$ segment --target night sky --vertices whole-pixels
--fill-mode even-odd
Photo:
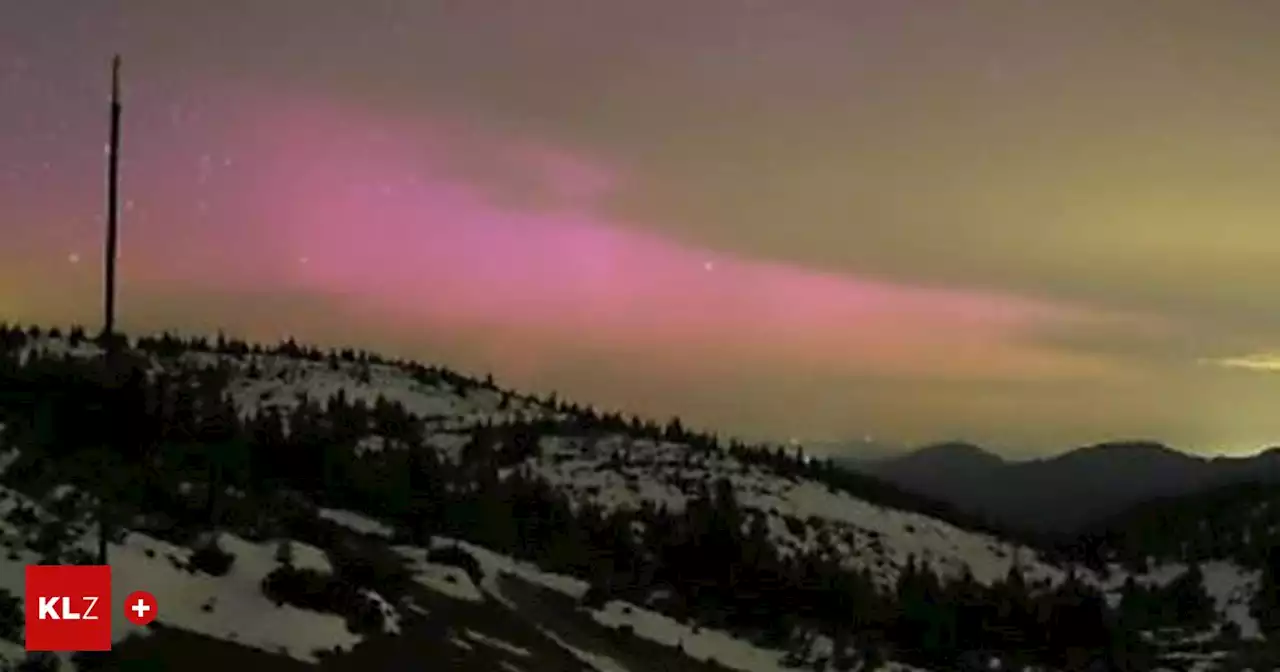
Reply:
[[[1153,437],[1194,452],[1249,452],[1280,439],[1280,353],[1280,275],[1280,3],[1247,1],[602,0],[0,0],[0,319],[98,325],[110,55],[125,59],[121,327],[132,332],[172,329],[353,345],[495,375],[509,385],[659,416],[752,438],[974,440],[1011,454],[1033,454],[1106,439]]]

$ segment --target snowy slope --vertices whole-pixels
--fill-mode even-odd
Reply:
[[[595,440],[572,437],[544,438],[541,455],[526,464],[533,473],[582,499],[613,507],[639,507],[645,500],[678,511],[691,495],[693,482],[711,483],[720,477],[730,478],[742,506],[767,515],[773,540],[785,551],[815,549],[820,537],[830,538],[834,552],[847,559],[852,567],[869,566],[887,586],[896,580],[897,571],[912,554],[946,575],[958,575],[966,566],[978,581],[989,582],[1004,577],[1016,559],[1029,579],[1059,580],[1065,573],[1040,561],[1035,551],[977,533],[972,533],[927,516],[880,508],[810,481],[791,481],[742,464],[727,455],[694,455],[690,463],[688,446],[618,436]],[[544,415],[554,417],[559,413],[525,397],[499,411],[500,394],[485,389],[461,394],[448,387],[419,384],[394,367],[375,365],[371,382],[362,382],[347,371],[335,372],[323,364],[264,357],[265,370],[277,371],[269,380],[240,378],[235,384],[245,412],[267,405],[285,405],[302,394],[322,400],[338,393],[372,402],[380,395],[400,402],[425,421],[430,443],[453,459],[468,437],[460,431],[485,423]],[[805,524],[800,535],[788,529],[787,517]]]
[[[188,351],[168,363],[155,358],[156,367],[169,365],[200,367],[226,366],[232,370],[231,393],[241,411],[247,413],[270,409],[290,410],[304,397],[322,401],[343,393],[350,401],[361,400],[371,404],[381,397],[401,404],[435,430],[459,431],[487,422],[496,423],[556,415],[555,410],[528,396],[501,392],[474,384],[461,391],[435,369],[392,364],[317,361],[277,354],[254,354],[234,355]],[[102,355],[101,348],[87,340],[73,345],[65,338],[42,337],[25,348],[23,357],[37,351],[47,354],[89,358]]]
[[[789,480],[743,464],[727,455],[697,454],[684,445],[613,436],[595,440],[568,436],[543,438],[541,455],[530,459],[524,467],[582,501],[592,501],[607,507],[638,507],[646,501],[678,511],[695,492],[694,485],[728,477],[743,508],[767,516],[771,537],[784,553],[815,549],[823,542],[850,567],[868,567],[883,585],[891,585],[910,555],[943,575],[956,576],[966,569],[979,581],[989,583],[1005,576],[1016,561],[1029,580],[1059,581],[1066,573],[1042,561],[1035,551],[926,516],[879,507],[805,480]],[[402,365],[340,362],[312,361],[280,355],[227,355],[189,351],[178,358],[178,365],[231,367],[233,373],[231,388],[242,413],[293,406],[302,396],[321,401],[339,394],[373,403],[380,397],[399,402],[422,421],[431,444],[453,459],[468,437],[463,431],[489,422],[562,416],[560,412],[532,398],[485,388],[453,385]],[[97,350],[91,343],[70,349],[65,340],[43,339],[31,348],[89,356]],[[376,437],[369,437],[368,450],[381,449]]]
[[[1062,580],[1067,569],[1049,563],[1033,549],[925,515],[878,506],[803,478],[781,476],[722,452],[693,451],[688,445],[616,434],[607,436],[542,436],[537,454],[515,467],[556,487],[580,504],[592,503],[607,509],[638,509],[647,504],[678,512],[699,492],[726,478],[744,512],[765,518],[770,538],[784,555],[823,549],[849,568],[867,569],[882,586],[891,586],[911,557],[947,577],[969,572],[977,581],[989,584],[1004,577],[1016,563],[1030,583],[1050,584]],[[373,404],[380,398],[400,403],[418,419],[429,444],[454,461],[475,427],[514,421],[565,417],[565,412],[543,401],[418,366],[291,357],[278,354],[222,354],[186,351],[175,359],[155,359],[155,366],[216,366],[230,369],[233,398],[242,414],[291,409],[302,397],[322,401],[339,395]],[[192,552],[135,532],[111,550],[123,592],[142,586],[159,596],[167,625],[312,662],[318,649],[357,649],[363,638],[348,631],[341,617],[273,604],[262,596],[259,583],[276,565],[277,540],[255,543],[227,534],[221,539],[240,559],[227,577],[211,577],[179,569]],[[577,600],[587,591],[585,582],[557,576],[465,542],[439,539],[430,548],[390,547],[405,562],[418,586],[440,599],[481,609],[496,605],[517,614],[526,605],[503,587],[503,576]],[[614,629],[625,625],[638,638],[677,648],[693,660],[712,661],[743,672],[784,670],[784,652],[764,650],[719,631],[691,628],[635,605],[612,601],[590,614],[595,624]],[[1257,635],[1247,607],[1258,577],[1227,563],[1203,566],[1206,587],[1223,619],[1236,622],[1245,638]],[[564,639],[562,634],[537,626],[550,647],[589,670],[639,672],[620,658]],[[450,645],[460,651],[490,648],[507,657],[499,667],[534,670],[516,649],[527,650],[530,643],[500,646],[478,626],[450,633]],[[388,545],[394,531],[382,523],[349,511],[317,509],[316,516]],[[459,568],[430,561],[432,549],[462,547],[486,569],[477,582]],[[441,609],[421,606],[420,600],[384,601],[393,631],[398,620]],[[94,345],[44,338],[34,348],[78,357],[98,354]],[[0,587],[20,595],[21,573],[13,569],[32,559],[23,553],[0,568]],[[1102,577],[1077,567],[1076,572],[1116,596],[1126,577],[1118,567]],[[294,561],[326,569],[322,550],[296,543]],[[1157,567],[1136,579],[1146,582],[1168,582],[1185,567]],[[382,437],[370,436],[361,442],[361,451],[388,450]],[[819,659],[829,642],[813,641],[809,652]],[[22,497],[5,490],[6,502]],[[120,637],[136,631],[125,623]]]
[[[224,533],[218,544],[237,558],[226,576],[214,577],[187,569],[192,550],[132,532],[123,542],[110,547],[114,596],[138,590],[152,591],[161,607],[159,622],[168,628],[177,628],[306,662],[316,663],[320,651],[350,650],[363,639],[349,631],[340,617],[273,603],[261,594],[261,579],[281,563],[278,540],[256,544]],[[588,589],[581,580],[544,572],[531,565],[465,542],[437,537],[430,549],[404,546],[393,549],[409,559],[415,582],[444,598],[469,603],[489,602],[514,610],[518,605],[503,594],[503,582],[513,579],[576,599]],[[739,672],[784,672],[795,668],[784,664],[785,652],[763,649],[715,630],[695,630],[645,609],[615,602],[593,612],[590,617],[605,627],[631,626],[635,637],[679,650],[695,661],[710,661]],[[492,651],[524,661],[528,667],[498,660],[498,668],[513,670],[558,670],[563,668],[542,665],[531,650],[474,627],[461,626],[449,633],[448,644],[465,653]],[[583,672],[643,672],[633,661],[629,666],[601,652],[584,650],[565,641],[548,628],[540,628],[542,636],[581,663]],[[23,598],[23,565],[39,562],[37,555],[14,543],[15,553],[0,561],[0,589]],[[484,576],[477,586],[463,570],[425,560],[431,549],[462,548],[481,563]],[[293,540],[291,564],[324,572],[332,571],[324,550]],[[355,512],[327,510],[324,517],[363,535],[375,536],[380,524]],[[0,488],[0,511],[28,510],[44,521],[53,520],[43,506],[7,488]],[[383,601],[388,633],[397,635],[402,612],[428,613],[405,600],[398,605]],[[113,639],[117,642],[152,634],[117,617],[113,622]],[[0,531],[9,542],[30,537],[33,528],[0,521]],[[20,644],[0,641],[0,664],[24,660]],[[70,542],[69,550],[90,551],[93,539],[83,532]],[[881,672],[912,672],[915,668],[889,663]],[[68,656],[60,656],[64,669],[75,669]]]
[[[152,591],[163,608],[158,623],[313,664],[324,651],[351,651],[367,638],[349,631],[342,617],[274,603],[262,594],[261,582],[277,565],[281,539],[252,542],[231,534],[221,534],[218,544],[237,558],[230,573],[219,578],[187,569],[193,550],[132,531],[110,549],[117,593],[141,589]],[[380,398],[399,403],[419,420],[428,443],[453,460],[475,426],[539,418],[561,418],[565,413],[544,402],[470,381],[459,382],[430,369],[393,364],[301,359],[277,354],[224,355],[207,352],[186,352],[175,358],[154,358],[152,367],[216,367],[231,370],[230,388],[238,409],[247,415],[270,409],[286,412],[305,398],[321,402],[339,395],[373,405]],[[497,605],[515,612],[520,604],[502,593],[503,576],[577,600],[587,591],[585,581],[554,575],[466,542],[440,539],[430,548],[387,546],[403,559],[416,584],[440,598],[462,604]],[[634,637],[665,647],[675,646],[693,662],[710,660],[744,672],[784,670],[784,652],[760,650],[725,633],[708,630],[695,633],[655,613],[630,606],[627,618],[637,618]],[[640,671],[637,660],[591,648],[564,633],[538,626],[550,646],[565,652],[587,670]],[[496,650],[509,658],[497,666],[506,669],[568,669],[560,667],[523,667],[518,659],[536,655],[479,627],[452,630],[447,642],[458,651]],[[389,544],[394,530],[355,512],[316,508],[316,518],[347,528],[360,536]],[[432,549],[460,547],[486,567],[486,576],[476,583],[461,569],[431,561]],[[399,620],[441,611],[415,599],[382,600],[389,635],[397,633]],[[88,341],[72,346],[65,339],[43,338],[27,352],[90,358],[101,352]],[[292,565],[331,571],[323,550],[292,539]],[[37,559],[29,551],[0,568],[8,577],[0,586],[21,598],[21,566]],[[573,483],[539,458],[529,464],[549,481],[572,493],[591,482]],[[621,624],[609,605],[591,615],[598,627],[609,629]],[[554,448],[580,447],[582,459],[591,459],[584,443],[566,436],[543,452],[548,461]],[[86,554],[93,549],[89,525],[81,525],[74,545]],[[787,501],[806,502],[783,494],[774,504],[791,515],[806,515]],[[116,640],[147,633],[119,619]],[[381,437],[370,436],[360,443],[363,451],[387,450]],[[753,473],[766,489],[775,487],[764,473]],[[24,497],[8,489],[1,491],[13,501]],[[24,507],[41,510],[35,502],[24,502]],[[712,465],[716,469],[733,467],[727,463]],[[907,550],[889,557],[906,558]]]
[[[984,534],[967,531],[928,516],[876,506],[808,480],[783,478],[725,455],[691,453],[686,446],[617,436],[598,440],[559,438],[544,440],[543,454],[525,465],[535,474],[587,501],[611,508],[638,508],[645,502],[680,511],[694,493],[695,486],[726,478],[732,483],[738,502],[745,509],[767,517],[771,538],[784,554],[819,549],[823,543],[850,568],[869,568],[884,587],[892,584],[910,555],[944,575],[957,576],[967,568],[979,582],[990,583],[1006,576],[1013,563],[1018,561],[1027,579],[1059,581],[1066,573],[1040,560],[1037,552]]]
[[[1258,588],[1260,573],[1232,562],[1219,560],[1201,564],[1204,591],[1213,601],[1215,610],[1219,616],[1219,624],[1231,622],[1239,628],[1240,636],[1245,639],[1256,639],[1261,637],[1257,621],[1250,612],[1250,604]],[[1145,572],[1132,573],[1117,565],[1111,565],[1106,578],[1092,577],[1098,587],[1102,588],[1110,603],[1116,605],[1120,599],[1122,586],[1131,576],[1139,586],[1166,586],[1190,569],[1184,563],[1153,563]]]
[[[218,543],[237,558],[226,576],[216,577],[189,570],[192,549],[180,547],[137,533],[127,533],[122,542],[109,545],[113,595],[120,598],[136,590],[146,590],[154,594],[161,609],[159,618],[164,624],[313,662],[315,650],[352,647],[361,638],[350,633],[341,617],[272,604],[262,593],[259,583],[279,563],[276,557],[279,541],[255,544],[231,535],[222,535]],[[41,555],[30,549],[43,524],[56,520],[46,506],[8,488],[0,488],[0,536],[10,551],[0,562],[0,589],[20,598],[24,597],[24,566],[41,563]],[[70,521],[71,537],[63,548],[64,557],[78,553],[89,556],[97,545],[84,520]],[[330,571],[322,550],[293,541],[295,565]],[[117,616],[112,623],[114,641],[146,635],[146,631]],[[59,495],[72,496],[70,488],[58,488]]]

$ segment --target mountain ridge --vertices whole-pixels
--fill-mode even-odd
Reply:
[[[1189,494],[1224,485],[1253,482],[1280,483],[1280,449],[1268,448],[1253,456],[1202,456],[1181,452],[1162,443],[1146,440],[1099,442],[1051,456],[1013,461],[971,444],[955,442],[927,446],[903,455],[877,460],[846,459],[841,465],[882,478],[911,492],[934,497],[967,512],[1032,533],[1069,534],[1145,500]]]
[[[896,460],[919,454],[955,449],[959,452],[969,452],[991,456],[1007,464],[1016,464],[1057,459],[1078,452],[1112,448],[1131,449],[1145,446],[1201,460],[1247,460],[1280,454],[1280,445],[1267,445],[1246,454],[1231,454],[1223,453],[1203,454],[1181,449],[1158,440],[1148,439],[1112,439],[1093,442],[1041,455],[1007,455],[1000,451],[969,440],[954,439],[942,441],[927,442],[912,446],[897,444],[877,444],[871,451],[862,451],[860,442],[855,440],[845,441],[797,442],[805,447],[812,445],[821,446],[824,454],[830,453],[843,463],[864,463]]]

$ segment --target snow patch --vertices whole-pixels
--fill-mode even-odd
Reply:
[[[220,547],[236,556],[228,574],[222,577],[189,572],[174,565],[189,560],[190,550],[136,533],[129,533],[122,545],[115,545],[109,550],[114,593],[124,595],[136,590],[146,590],[155,596],[158,606],[158,621],[167,625],[273,652],[283,651],[292,657],[309,662],[317,661],[313,651],[337,647],[350,648],[362,639],[348,630],[342,616],[307,611],[288,605],[278,607],[261,593],[261,581],[280,564],[276,559],[277,546],[273,543],[255,544],[228,534],[221,535]],[[117,641],[140,630],[124,619],[113,619],[113,640]]]
[[[628,668],[609,657],[579,649],[569,644],[552,632],[544,628],[539,628],[540,633],[567,651],[581,662],[596,672],[631,672]]]
[[[484,575],[481,585],[485,592],[505,603],[510,604],[501,596],[496,579],[504,574],[510,574],[530,583],[550,589],[577,599],[585,595],[590,583],[576,578],[545,572],[532,563],[520,561],[467,542],[435,536],[432,540],[432,549],[455,547],[465,551],[478,561]]]
[[[328,521],[350,530],[361,534],[386,538],[391,538],[395,531],[389,526],[362,514],[345,510],[322,508],[316,513],[320,518]]]
[[[495,648],[520,657],[529,657],[532,655],[530,651],[524,648],[516,646],[502,640],[483,634],[471,629],[466,629],[464,633],[466,637],[474,642],[486,645],[491,648]]]
[[[483,602],[486,598],[465,570],[454,566],[432,563],[426,560],[427,550],[415,547],[394,547],[393,550],[409,561],[415,582],[431,590],[459,600],[474,602]]]
[[[636,636],[670,647],[679,647],[686,655],[701,661],[712,661],[742,672],[779,672],[785,669],[780,662],[786,653],[763,649],[719,631],[703,628],[695,633],[692,628],[667,617],[617,600],[606,603],[603,608],[592,613],[594,620],[609,627],[630,626]]]

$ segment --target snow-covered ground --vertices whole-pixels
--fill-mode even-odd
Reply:
[[[278,543],[255,544],[231,535],[222,535],[219,542],[222,549],[236,557],[227,576],[216,577],[175,567],[170,558],[185,562],[190,556],[190,550],[137,534],[129,534],[124,543],[111,549],[113,594],[126,595],[135,590],[146,590],[155,595],[158,606],[158,620],[168,625],[273,652],[285,652],[292,657],[308,661],[316,660],[315,651],[340,646],[347,650],[362,638],[349,632],[343,617],[299,609],[289,605],[277,606],[262,594],[261,581],[281,563],[276,559]],[[114,636],[118,640],[139,630],[123,618],[113,621]],[[327,566],[311,557],[312,564]]]
[[[218,538],[219,546],[236,557],[227,575],[219,577],[187,570],[192,550],[136,533],[128,533],[122,543],[109,545],[113,599],[120,599],[138,589],[154,594],[158,607],[157,621],[167,625],[307,661],[315,661],[314,651],[339,646],[347,649],[362,639],[348,631],[343,617],[303,610],[288,605],[278,606],[266,598],[261,591],[262,580],[279,565],[280,542],[253,543],[225,533]],[[14,543],[8,555],[0,560],[0,589],[25,599],[24,565],[40,563],[39,555]],[[297,542],[290,542],[294,564],[329,572],[331,568],[322,550]],[[48,517],[40,505],[9,489],[0,488],[0,512],[6,513],[20,506]],[[146,636],[147,631],[122,618],[112,618],[113,642],[132,636]],[[0,522],[0,533],[7,539],[21,539],[32,533],[6,520]],[[94,540],[86,534],[69,545],[87,551],[94,548]]]
[[[770,536],[784,555],[824,548],[852,568],[868,568],[882,586],[891,586],[910,555],[944,575],[956,576],[967,570],[985,584],[1003,578],[1016,561],[1029,580],[1059,581],[1066,573],[1042,561],[1035,551],[923,515],[879,507],[807,480],[782,478],[723,454],[695,453],[687,445],[618,436],[589,440],[572,437],[544,437],[541,455],[528,461],[528,470],[569,493],[578,501],[592,501],[607,508],[637,508],[645,501],[681,510],[697,486],[728,478],[742,507],[766,516]],[[340,395],[373,404],[379,397],[402,403],[407,410],[424,421],[429,443],[453,460],[469,438],[465,430],[483,423],[562,415],[538,400],[476,385],[463,390],[438,378],[395,365],[313,361],[278,355],[229,355],[189,352],[178,358],[187,365],[232,367],[232,393],[243,413],[294,406],[302,396],[321,401]],[[97,346],[84,343],[72,349],[65,339],[44,338],[27,349],[94,355]],[[362,450],[386,449],[376,436],[362,442]],[[385,526],[365,529],[366,534],[385,534]]]
[[[763,648],[722,631],[688,626],[650,610],[621,601],[612,601],[590,613],[594,621],[611,628],[629,626],[635,636],[668,647],[678,649],[696,660],[711,661],[740,672],[794,672],[796,668],[783,664],[788,652]],[[423,581],[425,585],[455,599],[474,600],[489,597],[512,608],[516,605],[501,594],[499,577],[509,574],[529,583],[556,591],[570,597],[580,598],[588,587],[586,583],[574,578],[542,571],[534,566],[468,543],[445,538],[434,538],[432,548],[460,548],[478,560],[484,577],[479,592],[462,594],[456,584],[442,586],[437,580]],[[571,652],[578,659],[599,672],[633,672],[614,659],[572,647],[544,628],[543,633]],[[830,654],[831,642],[819,636],[809,647],[810,655],[824,657]],[[881,668],[881,672],[925,672],[890,662]],[[397,547],[397,551],[409,556],[426,553],[424,549]],[[473,642],[490,642],[468,630],[464,635]],[[466,579],[466,574],[456,570],[460,582]],[[468,590],[476,590],[467,579]],[[446,571],[454,568],[437,566]]]
[[[477,602],[484,601],[485,597],[465,570],[452,566],[433,563],[426,560],[428,549],[401,546],[393,549],[407,560],[416,582],[429,589],[455,599]]]
[[[361,365],[345,363],[336,371],[328,363],[304,361],[275,355],[234,358],[242,373],[233,384],[232,393],[239,407],[245,412],[271,408],[292,408],[301,396],[319,400],[329,399],[341,392],[351,401],[362,400],[371,405],[380,397],[403,404],[406,409],[420,418],[437,421],[440,428],[467,428],[486,422],[500,423],[533,418],[547,411],[542,406],[525,398],[511,396],[504,409],[501,393],[488,389],[476,388],[462,392],[445,385],[419,382],[397,366],[379,364]],[[184,356],[194,360],[227,361],[228,357],[208,354],[189,354]],[[255,378],[248,375],[255,366],[259,372]]]
[[[456,547],[465,551],[479,562],[484,576],[481,585],[485,592],[504,602],[497,579],[506,574],[512,575],[530,583],[553,590],[576,599],[584,596],[589,588],[589,584],[585,581],[572,577],[544,572],[531,563],[520,561],[468,542],[441,537],[435,537],[432,541],[432,548],[437,549]]]
[[[1258,590],[1261,577],[1260,572],[1245,569],[1228,562],[1216,561],[1202,564],[1203,583],[1207,594],[1214,600],[1215,607],[1223,620],[1233,622],[1239,627],[1241,636],[1247,639],[1255,639],[1261,637],[1259,625],[1251,613],[1250,606],[1254,596]]]
[[[262,593],[262,580],[283,563],[328,574],[334,570],[324,550],[299,541],[284,539],[255,543],[225,532],[207,540],[234,558],[226,574],[218,577],[189,569],[193,551],[137,532],[127,532],[121,542],[108,544],[113,602],[141,589],[151,593],[156,598],[158,623],[313,663],[318,650],[348,649],[363,638],[350,632],[343,617],[273,603]],[[23,544],[38,534],[41,525],[55,519],[45,505],[9,488],[0,487],[0,538],[10,550],[0,561],[0,589],[25,600],[25,565],[41,563],[41,558]],[[66,520],[71,536],[63,551],[93,553],[97,541],[84,524]],[[112,642],[149,634],[147,630],[118,617],[112,619]],[[398,630],[398,613],[380,596],[370,594],[382,607],[387,632]],[[73,488],[64,485],[51,488],[49,502],[77,495]],[[9,466],[20,452],[13,450],[0,457],[0,465]],[[26,525],[14,521],[28,518]]]
[[[278,607],[261,594],[261,580],[285,559],[295,567],[332,571],[324,550],[298,541],[253,543],[229,534],[219,535],[218,546],[236,557],[229,573],[221,578],[185,569],[192,550],[131,532],[121,544],[112,544],[113,593],[118,596],[145,589],[157,597],[160,623],[308,661],[316,660],[314,652],[339,646],[348,650],[362,638],[349,632],[342,617],[303,610],[287,605]],[[462,569],[426,561],[430,549],[398,545],[393,550],[407,558],[418,583],[451,599],[482,602],[488,596],[501,605],[515,606],[500,593],[498,577],[506,575],[579,599],[589,587],[579,579],[545,572],[532,565],[466,542],[436,537],[431,549],[460,548],[478,561],[484,577],[478,587]],[[591,615],[601,624],[614,627],[628,622],[635,630],[635,635],[666,646],[677,647],[698,660],[714,660],[732,669],[747,672],[784,672],[783,652],[762,649],[717,630],[694,630],[640,607],[613,601]],[[488,646],[516,656],[529,656],[529,651],[476,630],[463,630],[456,644],[461,647]],[[29,551],[16,562],[0,562],[0,588],[23,597],[23,565],[37,560]],[[571,647],[544,630],[582,662],[601,672],[633,672],[608,656]],[[379,523],[350,511],[330,511],[326,518],[339,521],[359,532]],[[147,633],[122,619],[113,620],[113,640]],[[4,501],[38,507],[13,491],[0,489]],[[388,632],[398,631],[395,609],[384,601]],[[21,657],[21,649],[15,644],[14,656]],[[280,550],[287,542],[288,552]]]
[[[350,401],[362,400],[372,405],[379,397],[399,403],[416,416],[432,422],[432,427],[439,431],[464,430],[486,422],[498,423],[554,416],[559,414],[532,397],[476,386],[460,390],[444,381],[435,370],[423,368],[420,381],[405,366],[338,361],[336,368],[327,361],[312,361],[280,354],[248,354],[235,356],[215,353],[187,351],[178,358],[180,365],[197,367],[230,366],[235,373],[231,383],[231,396],[243,413],[272,409],[287,410],[296,406],[300,398],[327,400],[341,393]],[[93,357],[101,354],[101,349],[90,341],[81,341],[73,347],[66,338],[52,338],[45,336],[25,347],[22,357],[38,352],[53,356]]]
[[[383,523],[358,513],[344,510],[324,508],[320,508],[316,514],[321,518],[353,531],[362,534],[385,538],[390,538],[394,532],[392,528]]]
[[[1200,564],[1205,593],[1212,599],[1221,623],[1232,622],[1238,627],[1241,637],[1245,639],[1258,639],[1261,635],[1258,623],[1251,613],[1250,605],[1259,586],[1260,573],[1226,561],[1213,561]],[[1189,566],[1183,563],[1152,563],[1146,572],[1131,574],[1119,565],[1111,565],[1105,581],[1087,574],[1104,593],[1112,606],[1117,605],[1121,598],[1121,589],[1130,576],[1141,586],[1166,586],[1189,570]]]
[[[549,639],[564,649],[570,652],[573,656],[596,672],[633,672],[612,658],[596,653],[585,651],[573,646],[545,628],[539,628],[540,632]]]
[[[641,440],[618,436],[595,440],[555,437],[543,439],[543,455],[526,462],[529,471],[574,495],[581,502],[590,501],[606,509],[639,509],[645,501],[676,512],[684,508],[696,488],[722,478],[730,480],[741,508],[766,516],[771,539],[784,554],[813,551],[825,547],[848,567],[869,569],[883,587],[892,585],[911,555],[946,576],[957,576],[967,569],[976,580],[988,584],[1005,577],[1016,561],[1029,580],[1060,581],[1066,572],[1041,560],[1036,551],[981,533],[965,530],[929,516],[881,507],[829,489],[816,481],[783,478],[724,454],[693,453],[683,444]]]
[[[1029,548],[924,515],[877,506],[802,478],[786,478],[720,453],[698,452],[683,444],[623,437],[543,437],[540,454],[519,467],[569,494],[578,503],[592,502],[606,509],[638,509],[646,503],[680,511],[698,491],[721,479],[728,480],[743,511],[764,517],[770,537],[783,554],[826,551],[849,568],[867,569],[882,586],[891,586],[911,556],[945,576],[967,572],[985,584],[1002,579],[1016,563],[1030,582],[1058,582],[1067,574]],[[227,576],[213,577],[180,569],[192,552],[136,533],[111,549],[117,594],[143,588],[157,595],[162,623],[310,661],[317,649],[350,648],[361,639],[348,631],[342,617],[275,605],[261,594],[260,583],[280,562],[280,540],[258,544],[225,534],[219,542],[237,558]],[[229,365],[234,372],[231,389],[241,413],[291,408],[303,397],[323,401],[338,395],[372,404],[380,398],[400,403],[421,421],[429,444],[455,461],[476,425],[563,415],[537,399],[478,385],[457,385],[430,369],[351,362],[310,361],[279,355],[232,356],[190,352],[179,357],[188,366]],[[396,546],[419,585],[450,598],[470,602],[491,601],[514,608],[497,578],[507,574],[578,599],[586,593],[586,582],[542,572],[536,567],[459,540],[435,539],[431,549]],[[636,636],[683,649],[689,656],[746,672],[779,672],[783,652],[764,650],[721,632],[689,627],[638,606],[613,601],[591,614],[600,625],[631,627]],[[1223,618],[1237,623],[1244,638],[1257,637],[1258,627],[1247,608],[1259,577],[1228,563],[1202,564],[1205,587]],[[318,516],[370,538],[389,540],[394,533],[386,524],[349,511],[321,509]],[[428,561],[429,550],[456,546],[477,559],[483,572],[478,583],[461,569]],[[0,587],[22,596],[22,565],[36,559],[18,543],[9,561],[0,562]],[[0,490],[0,537],[12,539],[28,534],[3,520],[16,503],[42,513],[42,508],[9,490]],[[288,555],[295,566],[332,571],[323,550],[293,541]],[[44,338],[35,346],[47,352],[86,356],[97,354],[96,345]],[[599,672],[638,672],[597,654],[562,646]],[[1098,583],[1115,600],[1126,575],[1118,567],[1104,578],[1080,569],[1081,577]],[[1187,568],[1165,564],[1134,578],[1145,583],[1167,583]],[[393,449],[393,442],[372,435],[359,443],[362,453]],[[482,639],[460,631],[455,646],[472,648]],[[395,608],[382,600],[390,631],[399,628]],[[140,631],[119,618],[116,639]]]
[[[473,642],[502,650],[513,655],[526,658],[531,656],[531,652],[525,648],[519,647],[504,641],[476,631],[471,629],[466,629],[463,634]]]
[[[782,669],[781,661],[786,652],[763,649],[719,631],[704,628],[697,631],[672,619],[621,601],[611,601],[591,615],[597,622],[612,627],[629,626],[637,636],[671,647],[678,647],[688,655],[698,660],[715,662],[741,672],[775,672]]]

